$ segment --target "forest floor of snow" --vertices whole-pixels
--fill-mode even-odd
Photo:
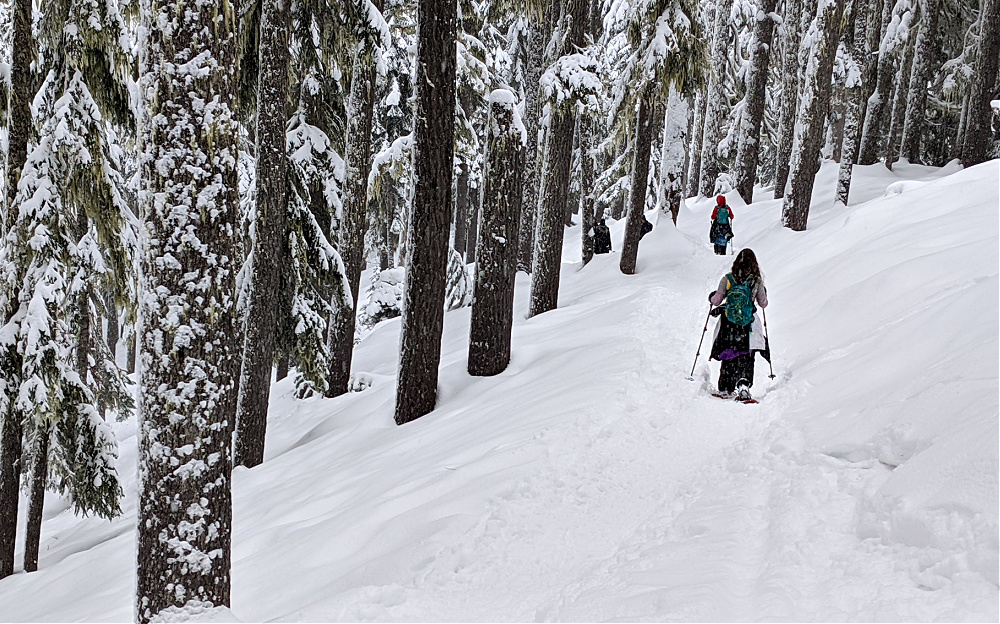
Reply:
[[[291,377],[274,385],[264,465],[234,471],[232,610],[176,612],[174,621],[998,621],[998,415],[1000,411],[999,161],[966,170],[909,165],[856,167],[850,207],[832,204],[837,166],[826,162],[818,177],[808,231],[797,233],[780,226],[781,203],[763,190],[749,207],[731,193],[737,249],[750,246],[759,258],[768,290],[767,320],[776,379],[769,379],[767,361],[757,358],[753,406],[712,398],[719,364],[707,361],[709,332],[692,381],[687,380],[708,309],[706,298],[734,258],[715,256],[707,239],[712,200],[688,200],[675,227],[663,216],[641,244],[636,276],[621,275],[616,252],[579,265],[579,226],[567,229],[559,309],[525,320],[530,277],[517,275],[512,361],[505,373],[486,379],[466,374],[469,308],[446,314],[437,410],[400,428],[392,416],[399,319],[380,324],[357,345],[354,369],[372,385],[337,399],[294,400]],[[67,502],[51,495],[45,509],[39,571],[0,580],[0,621],[123,621],[133,619],[137,455],[134,418],[117,424],[125,515],[111,522],[74,516]],[[623,223],[610,223],[616,251],[621,245]]]

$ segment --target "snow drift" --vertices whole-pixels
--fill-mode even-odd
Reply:
[[[767,315],[776,379],[758,358],[754,392],[761,404],[742,405],[710,397],[719,364],[699,360],[694,384],[686,380],[708,308],[705,299],[733,258],[714,256],[706,239],[712,202],[688,202],[675,229],[665,217],[641,243],[636,276],[621,276],[616,252],[586,266],[564,266],[559,309],[525,321],[528,279],[518,275],[512,365],[496,378],[472,378],[465,372],[469,308],[446,314],[438,410],[400,428],[391,419],[399,319],[380,323],[358,346],[354,364],[365,389],[334,400],[294,401],[291,378],[274,386],[265,464],[235,471],[233,609],[184,611],[182,619],[409,621],[798,620],[998,620],[998,299],[998,162],[965,170],[908,165],[857,167],[850,207],[832,205],[837,165],[828,163],[819,174],[809,229],[799,234],[780,227],[780,204],[763,191],[750,207],[731,196],[737,245],[753,247],[763,267],[771,303]],[[45,511],[39,572],[0,580],[0,620],[130,620],[134,579],[135,457],[134,421],[115,425],[121,440],[126,515],[112,522],[73,517],[66,502],[51,497]],[[564,261],[577,264],[579,227],[567,231]],[[612,224],[615,249],[620,249],[623,223]]]

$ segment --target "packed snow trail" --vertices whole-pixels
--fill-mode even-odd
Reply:
[[[766,362],[758,357],[753,392],[760,404],[746,405],[711,398],[719,364],[707,362],[711,326],[692,382],[686,380],[708,309],[706,296],[734,259],[714,255],[707,239],[711,201],[688,202],[675,229],[665,221],[642,240],[636,276],[620,274],[617,253],[598,257],[587,267],[564,265],[559,309],[524,321],[529,279],[518,275],[512,365],[496,378],[472,378],[465,372],[469,309],[446,314],[438,410],[401,428],[391,421],[399,321],[381,324],[359,344],[354,364],[371,387],[331,400],[294,401],[289,378],[273,388],[265,464],[235,472],[232,616],[251,621],[497,621],[998,620],[997,555],[998,271],[997,162],[965,171],[899,165],[857,168],[850,209],[817,201],[805,234],[780,228],[780,204],[763,191],[749,208],[736,202],[736,243],[757,251],[769,290],[768,320],[776,379],[768,380]],[[0,580],[0,620],[130,620],[134,557],[134,436],[122,442],[126,516],[111,522],[74,518],[54,496],[47,505],[39,572]],[[837,168],[825,166],[817,181],[817,197],[832,197]],[[579,227],[567,231],[564,261],[577,262]],[[622,222],[611,225],[616,249],[620,248]],[[135,427],[130,420],[115,427],[125,436]]]

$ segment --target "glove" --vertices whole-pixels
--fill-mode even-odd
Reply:
[[[710,315],[716,317],[720,316],[725,312],[725,308],[721,306],[713,308],[710,312]]]

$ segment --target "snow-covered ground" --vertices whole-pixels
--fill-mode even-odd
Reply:
[[[559,309],[525,321],[529,278],[518,275],[512,365],[494,378],[471,378],[465,371],[470,309],[446,314],[438,410],[401,428],[391,419],[399,319],[381,324],[358,345],[354,369],[370,376],[371,388],[332,400],[294,401],[290,377],[273,388],[265,464],[235,471],[233,601],[231,612],[188,613],[192,619],[263,621],[738,621],[742,620],[869,621],[998,621],[998,318],[998,181],[997,160],[965,171],[906,165],[858,167],[850,208],[831,204],[837,166],[826,163],[819,176],[808,232],[794,233],[780,226],[780,204],[763,191],[750,207],[731,194],[737,245],[753,247],[765,273],[775,380],[758,357],[753,406],[711,398],[719,364],[707,362],[708,337],[692,381],[687,380],[708,308],[706,297],[733,259],[714,255],[707,240],[711,199],[687,204],[676,229],[664,220],[642,242],[636,276],[621,275],[616,252],[579,268],[578,227],[568,229]],[[119,423],[126,515],[112,522],[77,518],[53,496],[46,508],[39,572],[0,580],[0,621],[127,620],[132,619],[135,545],[135,424]],[[611,224],[615,249],[619,249],[623,224]]]

